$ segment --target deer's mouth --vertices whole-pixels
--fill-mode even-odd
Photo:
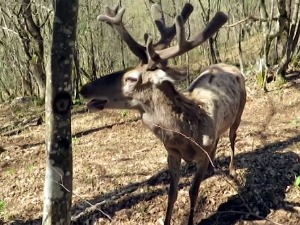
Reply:
[[[90,110],[91,109],[103,110],[104,109],[106,104],[107,104],[108,100],[100,99],[94,99],[90,100],[87,104],[87,106]]]

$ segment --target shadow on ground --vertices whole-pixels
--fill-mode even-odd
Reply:
[[[80,138],[80,137],[88,135],[105,129],[109,129],[117,125],[121,125],[137,121],[141,118],[132,118],[134,119],[119,122],[105,125],[100,127],[95,128],[84,131],[81,131],[76,133],[72,135],[72,138]],[[44,140],[43,142],[41,142],[26,144],[21,145],[19,146],[23,149],[26,149],[37,146],[44,144],[45,144]]]
[[[284,153],[280,153],[280,150],[287,148],[291,145],[300,141],[300,135],[299,135],[285,141],[273,143],[249,153],[238,155],[237,158],[238,167],[240,168],[247,167],[247,172],[244,179],[246,181],[244,186],[240,188],[238,194],[229,198],[228,201],[220,205],[217,211],[207,218],[201,220],[201,222],[197,225],[209,225],[213,224],[224,225],[232,225],[240,221],[264,220],[272,210],[282,209],[290,212],[294,212],[293,206],[297,206],[300,207],[300,202],[297,203],[285,201],[285,192],[287,187],[293,183],[295,176],[300,174],[300,168],[293,166],[299,164],[299,156],[292,152]],[[229,159],[227,159],[218,161],[222,164]]]
[[[281,153],[280,150],[287,148],[293,144],[300,141],[300,134],[287,140],[273,143],[257,149],[249,153],[241,153],[236,156],[237,168],[247,168],[247,173],[244,178],[246,184],[238,190],[238,194],[229,198],[228,201],[220,205],[217,211],[207,218],[203,218],[198,225],[206,225],[210,224],[225,225],[232,225],[239,221],[265,219],[272,210],[283,209],[292,212],[295,205],[300,206],[300,203],[287,202],[284,200],[286,187],[292,184],[296,174],[300,173],[299,168],[293,169],[293,166],[299,162],[299,156],[291,151],[287,153]],[[168,184],[169,177],[167,170],[162,170],[149,179],[142,182],[132,184],[105,195],[98,196],[88,202],[99,205],[101,210],[112,217],[119,211],[123,209],[130,208],[142,201],[148,201],[156,197],[167,193],[167,185],[149,192],[140,194],[133,194],[134,191],[144,186],[155,186],[161,184]],[[73,217],[73,224],[92,224],[92,222],[104,216],[101,212],[94,209],[89,209],[88,203],[83,206],[81,202],[80,206],[76,203],[71,211],[77,215]],[[194,166],[186,165],[182,170],[182,176],[191,176],[195,170]],[[215,159],[215,164],[219,167],[228,166],[229,158]],[[33,221],[14,221],[9,224],[40,224],[41,218]],[[188,183],[180,183],[180,188],[189,185]],[[207,176],[211,176],[213,173],[209,172]]]

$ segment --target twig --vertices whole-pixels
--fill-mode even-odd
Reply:
[[[230,24],[224,27],[233,27],[247,21],[248,19],[249,21],[249,18],[245,18],[241,20],[234,23]]]
[[[253,17],[255,16],[249,16],[241,20],[234,23],[230,24],[226,26],[223,26],[228,28],[233,27],[249,20],[252,21],[257,22],[255,21],[264,22],[269,22],[267,21],[272,20],[276,21],[279,19],[276,17],[268,19]]]
[[[72,217],[72,221],[76,221],[80,218],[84,216],[89,214],[90,213],[95,211],[99,211],[105,215],[111,222],[112,220],[112,219],[109,215],[105,214],[102,210],[98,209],[97,207],[101,206],[111,201],[115,200],[121,196],[126,193],[135,191],[139,186],[144,186],[140,184],[135,185],[137,186],[132,186],[120,192],[108,199],[106,199],[102,201],[95,204],[92,204],[86,200],[83,199],[86,203],[90,205],[91,207],[84,209],[86,210],[82,212],[77,215]],[[146,183],[145,181],[144,184]]]
[[[153,125],[167,131],[172,132],[179,134],[193,143],[203,151],[207,156],[213,168],[216,168],[210,156],[205,149],[202,148],[193,138],[189,137],[186,135],[180,132],[175,131],[170,129],[165,128],[155,124]]]
[[[13,30],[8,28],[9,27],[3,27],[3,26],[0,28],[6,31],[10,32],[16,35],[18,35],[18,33],[14,31]]]
[[[104,201],[103,201],[99,203],[94,205],[79,195],[78,195],[72,191],[72,193],[63,183],[63,178],[61,173],[54,167],[51,168],[60,176],[61,183],[58,182],[53,180],[52,181],[57,184],[64,188],[67,192],[71,193],[76,196],[83,200],[83,201],[89,205],[96,211],[96,210],[100,212],[105,216],[111,221],[112,219],[111,217],[100,209],[96,208],[99,206],[104,204],[106,202]],[[79,218],[79,215],[83,214],[81,213],[75,217],[72,217],[72,221]],[[100,204],[101,203],[103,204]]]

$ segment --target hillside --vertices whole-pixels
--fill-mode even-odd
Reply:
[[[295,73],[288,76],[289,80],[281,89],[270,83],[268,94],[256,89],[253,81],[247,77],[248,97],[241,125],[238,131],[236,156],[238,181],[234,182],[227,174],[230,153],[228,137],[224,135],[219,144],[215,164],[218,169],[214,172],[210,171],[201,185],[195,221],[199,221],[198,225],[215,224],[244,224],[300,224],[300,189],[293,185],[296,176],[300,176],[300,75]],[[112,224],[156,224],[163,219],[166,207],[168,176],[166,169],[166,152],[161,143],[143,125],[135,111],[112,111],[108,110],[95,113],[87,113],[83,106],[74,108],[72,117],[74,172],[73,216],[77,224],[109,224],[108,216],[112,219]],[[2,128],[11,126],[18,121],[23,121],[26,129],[20,133],[7,136],[0,136],[0,200],[6,205],[0,209],[0,224],[39,224],[42,216],[45,154],[44,136],[45,124],[37,125],[29,119],[42,112],[42,108],[36,109],[28,105],[20,106],[18,110],[13,111],[8,103],[0,107],[0,123]],[[188,190],[194,167],[183,163],[179,194],[173,215],[173,224],[183,224],[189,205]],[[91,204],[98,204],[99,208],[91,208]]]

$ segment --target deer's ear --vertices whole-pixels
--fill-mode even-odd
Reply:
[[[186,78],[187,74],[187,69],[184,68],[182,69],[167,67],[162,68],[164,69],[156,69],[158,70],[154,71],[153,78],[153,83],[156,84],[160,84],[164,81],[168,81],[173,82],[182,80]]]
[[[158,85],[159,85],[165,81],[168,81],[173,83],[175,81],[171,76],[170,77],[168,73],[163,70],[159,69],[158,69],[154,71],[151,71],[152,75],[151,73],[151,79],[153,84]]]

